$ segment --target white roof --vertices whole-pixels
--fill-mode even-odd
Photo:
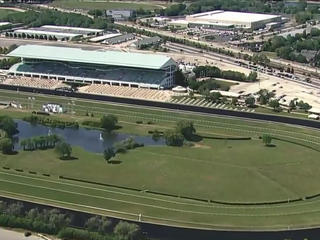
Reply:
[[[182,24],[187,25],[189,22],[187,20],[181,19],[176,19],[178,20],[173,20],[169,23],[174,24]]]
[[[50,35],[58,37],[72,37],[81,36],[81,34],[65,33],[53,32],[47,31],[43,31],[28,29],[20,29],[13,31],[16,33],[34,34],[45,35]]]
[[[86,28],[74,27],[62,26],[48,25],[44,25],[40,27],[47,28],[57,29],[66,30],[75,30],[79,31],[96,32],[103,32],[103,30],[101,29],[99,29]]]
[[[320,114],[320,109],[312,107],[308,112],[311,113]]]
[[[279,15],[262,14],[254,13],[239,12],[229,11],[210,11],[212,12],[208,12],[200,14],[191,15],[190,17],[203,20],[206,21],[218,21],[216,22],[222,21],[231,22],[229,21],[244,22],[254,22],[280,17]]]
[[[10,22],[0,22],[0,26],[4,26],[10,24]]]
[[[122,35],[121,33],[111,33],[113,34],[108,34],[96,37],[89,39],[89,41],[94,42],[98,42],[111,38]]]
[[[307,118],[314,119],[319,119],[319,115],[315,114],[311,114],[307,116],[309,117]]]
[[[230,97],[239,98],[240,96],[240,94],[232,92],[227,91],[215,90],[211,90],[210,93],[219,92],[222,96],[226,97]]]

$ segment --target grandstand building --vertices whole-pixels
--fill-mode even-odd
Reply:
[[[70,82],[105,84],[119,86],[140,87],[156,89],[163,89],[172,87],[174,83],[174,74],[177,68],[176,62],[169,57],[161,55],[120,52],[114,51],[94,51],[75,48],[60,47],[36,45],[24,45],[17,48],[8,54],[9,57],[17,57],[21,58],[21,62],[12,66],[9,70],[8,74],[14,76],[19,76],[49,79],[55,79]]]

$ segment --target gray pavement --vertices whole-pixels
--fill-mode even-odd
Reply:
[[[23,233],[13,231],[9,230],[6,230],[2,228],[0,228],[0,239],[3,240],[43,240],[42,238],[34,236],[26,237],[25,237]]]

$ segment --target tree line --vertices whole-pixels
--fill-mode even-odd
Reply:
[[[243,82],[252,82],[257,81],[257,76],[253,73],[252,73],[247,76],[243,73],[236,71],[228,70],[224,71],[217,67],[213,66],[205,65],[207,66],[198,66],[194,68],[193,72],[194,72],[196,77],[199,78],[205,77],[222,78],[230,80],[240,81]]]
[[[65,121],[57,119],[47,117],[43,117],[34,115],[29,115],[31,116],[24,117],[23,120],[35,125],[38,124],[45,125],[43,126],[48,126],[54,128],[63,128],[61,129],[68,128],[73,128],[78,129],[79,127],[79,123],[76,121]]]
[[[12,139],[13,135],[17,134],[18,132],[17,125],[10,116],[0,116],[0,131],[1,129],[4,133],[5,134],[1,134],[0,141],[0,151],[4,154],[9,154],[13,152],[13,143]]]
[[[309,61],[301,53],[302,50],[307,50],[320,51],[320,30],[316,28],[311,28],[310,32],[306,33],[304,30],[302,34],[298,33],[293,36],[289,35],[286,37],[280,36],[276,36],[270,39],[264,43],[263,48],[264,51],[276,52],[279,57],[289,60],[303,63],[307,63]],[[318,67],[320,63],[319,56],[315,56],[318,57],[315,62]]]
[[[309,16],[306,20],[312,19],[318,12],[317,6],[312,5],[308,5],[306,1],[304,0],[297,2],[294,4],[286,4],[285,0],[274,1],[248,0],[241,0],[243,1],[235,0],[194,0],[189,4],[185,4],[182,0],[181,3],[173,4],[165,9],[156,9],[155,13],[166,16],[173,16],[193,14],[198,13],[216,10],[224,10],[246,12],[269,13],[273,13],[292,14],[296,16],[296,19],[299,23],[304,22],[305,17],[304,16],[306,12]]]
[[[85,217],[83,224],[76,220],[76,216],[72,213],[64,212],[55,208],[43,208],[31,207],[33,208],[26,207],[22,202],[16,202],[8,203],[0,200],[0,225],[3,227],[18,228],[37,232],[46,234],[55,235],[61,239],[80,240],[141,240],[146,238],[142,236],[140,227],[135,224],[122,221],[117,222],[105,217],[97,216],[93,216]],[[77,228],[71,227],[73,226],[77,226]]]
[[[38,11],[31,10],[27,10],[29,11],[13,13],[3,17],[0,20],[9,22],[14,23],[21,23],[30,27],[38,27],[44,25],[51,25],[66,26],[77,27],[92,28],[107,29],[105,30],[113,29],[113,24],[111,19],[105,18],[95,18],[93,19],[87,16],[81,15],[82,14],[70,13],[63,12],[52,10],[36,10]]]

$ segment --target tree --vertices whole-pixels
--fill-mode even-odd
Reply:
[[[184,141],[184,136],[180,133],[175,130],[167,130],[164,135],[165,141],[168,146],[182,146]]]
[[[16,124],[11,117],[5,116],[0,116],[0,129],[4,130],[9,137],[13,136],[14,134],[18,133],[17,126]]]
[[[245,102],[248,107],[254,107],[255,105],[255,98],[253,97],[249,97],[245,99]]]
[[[71,145],[65,142],[60,142],[56,145],[55,150],[58,154],[59,154],[61,159],[70,159],[72,151],[72,149]]]
[[[253,62],[257,64],[264,65],[266,65],[270,63],[270,59],[264,54],[263,53],[259,53],[257,54],[253,54],[252,59]]]
[[[107,233],[108,233],[112,222],[107,218],[105,217],[95,216],[90,218],[86,221],[85,226],[88,230],[94,232],[98,232],[102,234]]]
[[[20,145],[23,149],[25,152],[27,145],[27,139],[24,139],[20,141]]]
[[[251,71],[247,78],[248,81],[253,82],[257,81],[257,76],[258,76],[256,71]]]
[[[106,130],[107,131],[111,131],[115,129],[116,127],[117,122],[118,124],[118,120],[116,116],[110,114],[106,116],[104,116],[102,117],[100,123],[102,128]]]
[[[233,106],[237,105],[238,101],[238,99],[236,98],[232,98],[232,105],[235,105]]]
[[[136,224],[121,221],[115,226],[114,231],[114,233],[117,237],[120,240],[133,240],[137,239],[140,233],[140,227]]]
[[[280,111],[280,106],[279,101],[274,99],[275,100],[271,100],[269,103],[269,106],[273,108],[274,111]]]
[[[160,131],[159,131],[156,129],[155,129],[152,134],[152,138],[154,141],[158,141],[160,139],[161,135]]]
[[[292,110],[296,108],[296,105],[294,100],[291,100],[289,104],[289,109]]]
[[[107,148],[104,152],[104,158],[107,163],[110,163],[110,159],[115,156],[115,152],[113,148],[111,147]]]
[[[3,154],[8,154],[12,153],[13,149],[13,143],[11,139],[9,138],[3,138],[1,139],[0,140],[0,150],[1,150]]]
[[[196,132],[196,129],[195,129],[192,121],[182,120],[178,122],[176,128],[177,132],[182,134],[186,140],[191,140]]]
[[[262,137],[263,142],[265,145],[266,146],[270,146],[270,145],[272,141],[272,137],[270,135],[266,134],[265,133]]]
[[[210,93],[209,90],[205,95],[205,99],[208,101],[215,103],[219,101],[222,96],[220,92],[214,92]]]
[[[177,70],[179,71],[176,71],[174,76],[175,82],[175,84],[181,86],[186,87],[188,83],[187,82],[185,75],[183,74],[181,70]]]

